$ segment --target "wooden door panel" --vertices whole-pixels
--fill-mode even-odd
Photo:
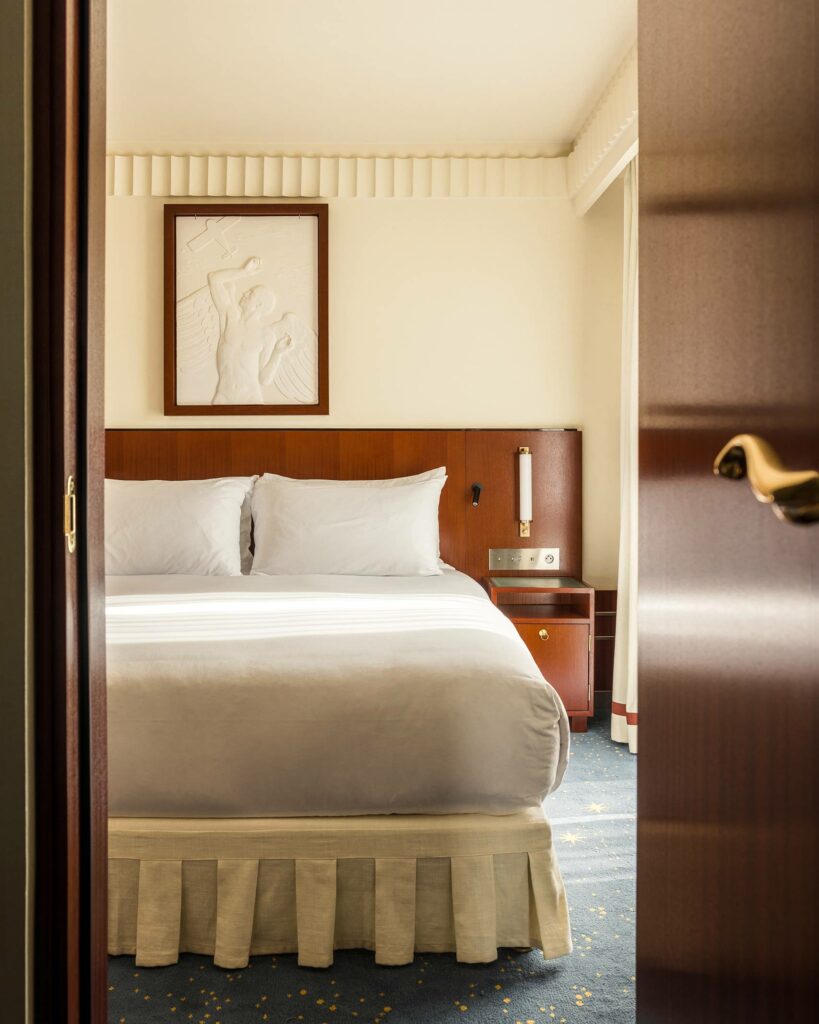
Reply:
[[[43,0],[32,6],[32,427],[31,431],[34,690],[34,900],[31,1019],[57,1024],[103,1024],[106,1016],[106,839],[105,667],[102,502],[104,465],[103,392],[103,326],[105,170],[105,0]],[[76,484],[76,546],[72,551],[64,536],[64,495],[69,475]]]
[[[516,623],[518,630],[545,678],[559,693],[567,711],[587,711],[589,707],[588,672],[589,648],[589,629],[586,625],[546,623]],[[540,638],[541,629],[548,634],[548,638]]]
[[[638,793],[638,1019],[641,1023],[795,1021],[816,998],[819,813],[817,618],[819,528],[783,524],[740,483],[712,476],[715,454],[733,435],[750,431],[768,439],[791,468],[819,467],[819,403],[817,399],[817,132],[815,0],[794,0],[786,5],[705,0],[685,4],[643,0],[640,9],[640,737]]]

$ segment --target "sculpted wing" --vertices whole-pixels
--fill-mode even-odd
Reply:
[[[318,343],[317,334],[292,313],[288,313],[280,320],[293,340],[293,344],[282,360],[275,378],[276,385],[283,395],[293,403],[304,404],[314,404],[318,397]]]
[[[209,287],[206,286],[177,301],[176,314],[177,340],[177,368],[182,373],[192,373],[212,365],[220,335],[219,315],[211,295]]]

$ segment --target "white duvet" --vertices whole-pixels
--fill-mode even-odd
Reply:
[[[558,695],[543,678],[515,629],[472,579],[450,569],[435,577],[268,576],[242,577],[143,576],[107,578],[109,810],[113,816],[223,817],[351,815],[389,813],[512,813],[538,804],[562,779],[568,752],[568,720]]]

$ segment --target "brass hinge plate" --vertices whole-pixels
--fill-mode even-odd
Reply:
[[[68,553],[73,554],[76,549],[77,530],[76,517],[76,487],[73,475],[69,475],[66,482],[66,491],[64,495],[64,534],[66,538]]]

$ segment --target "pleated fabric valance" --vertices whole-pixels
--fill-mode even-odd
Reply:
[[[119,153],[107,157],[107,195],[122,197],[188,197],[299,198],[488,198],[561,197],[566,195],[566,157],[355,157],[291,155],[155,154]]]
[[[504,817],[472,815],[380,818],[201,821],[115,819],[110,822],[109,900],[109,953],[135,955],[138,966],[160,966],[176,962],[181,951],[212,955],[216,964],[229,969],[245,966],[250,955],[297,952],[299,965],[329,967],[335,949],[364,948],[374,950],[376,963],[394,965],[411,963],[415,952],[454,952],[462,962],[491,962],[501,947],[535,946],[551,959],[572,950],[565,893],[552,849],[549,824],[535,811]]]

